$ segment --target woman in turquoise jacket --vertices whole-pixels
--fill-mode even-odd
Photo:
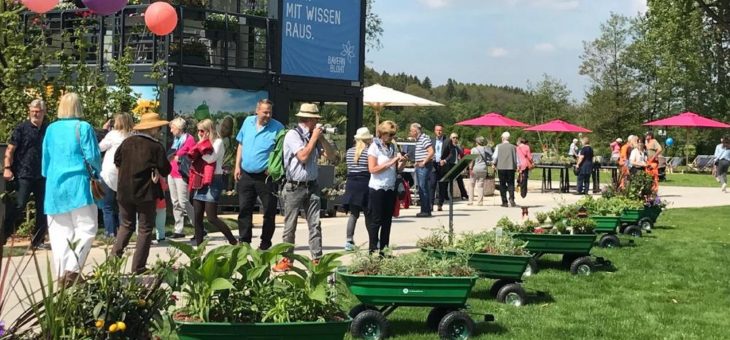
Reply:
[[[59,101],[58,120],[49,125],[43,142],[42,163],[42,174],[46,179],[45,212],[48,216],[49,234],[56,274],[64,284],[74,284],[88,255],[98,228],[98,211],[92,195],[90,184],[90,175],[85,164],[89,165],[94,176],[98,177],[101,166],[101,155],[93,128],[89,123],[82,121],[83,111],[79,96],[75,93],[66,93]],[[72,250],[71,245],[76,245]]]

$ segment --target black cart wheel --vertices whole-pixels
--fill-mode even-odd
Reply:
[[[511,284],[504,285],[499,291],[496,298],[499,302],[518,307],[524,305],[526,302],[526,293],[524,289],[521,284],[517,283],[509,283]]]
[[[472,318],[466,313],[462,311],[453,311],[443,317],[438,326],[439,339],[468,339],[474,332],[475,328],[475,324]]]
[[[490,291],[490,296],[492,297],[496,297],[500,289],[504,286],[512,282],[514,281],[512,281],[503,279],[499,279],[491,286]]]
[[[534,257],[529,260],[529,261],[527,266],[523,274],[524,277],[528,277],[537,274],[539,270],[539,267],[537,262],[535,258]]]
[[[433,331],[437,331],[439,326],[440,321],[448,314],[454,310],[453,308],[439,307],[434,307],[429,313],[426,320],[426,324],[429,329]]]
[[[634,237],[642,237],[642,232],[640,227],[636,225],[629,225],[624,231],[625,234]]]
[[[641,219],[638,224],[641,229],[649,233],[650,233],[652,229],[654,224],[650,218],[646,217],[645,217]]]
[[[356,338],[360,338],[370,340],[386,339],[388,335],[388,323],[383,314],[376,310],[365,310],[357,315],[352,321],[350,329],[352,336]]]
[[[587,256],[583,256],[585,257],[580,257],[576,259],[571,263],[570,268],[570,272],[574,275],[582,275],[587,276],[591,274],[593,269],[593,264],[591,258]]]
[[[365,311],[370,310],[377,310],[377,308],[373,306],[363,304],[359,304],[350,309],[348,313],[349,317],[353,319],[359,314]]]
[[[620,246],[620,242],[619,238],[615,235],[611,234],[607,234],[603,236],[602,236],[599,242],[599,246],[605,248],[615,248]]]

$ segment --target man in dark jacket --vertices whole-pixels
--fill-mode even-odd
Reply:
[[[44,121],[46,110],[45,102],[36,98],[29,106],[29,114],[28,119],[17,126],[13,131],[4,156],[4,169],[3,176],[8,186],[14,185],[16,192],[15,202],[6,205],[7,210],[3,224],[4,229],[0,238],[2,245],[6,243],[7,238],[14,234],[19,217],[25,209],[31,193],[34,195],[36,212],[35,225],[32,234],[31,247],[49,249],[44,243],[47,230],[47,221],[44,209],[45,180],[41,175],[41,153],[43,140],[48,123]]]
[[[124,140],[117,150],[113,161],[119,170],[119,179],[117,197],[119,206],[120,226],[112,252],[115,256],[121,256],[129,242],[135,226],[135,217],[138,216],[138,235],[135,252],[132,262],[132,270],[136,273],[142,273],[146,271],[146,264],[151,243],[151,234],[155,225],[156,209],[156,201],[165,197],[159,181],[171,173],[171,166],[167,159],[165,150],[161,143],[156,139],[160,132],[161,127],[167,125],[167,121],[161,119],[157,113],[149,113],[142,115],[140,122],[133,128],[137,133]]]
[[[433,160],[434,176],[432,176],[431,187],[432,188],[431,193],[432,197],[431,201],[437,203],[438,211],[442,211],[442,206],[445,200],[448,196],[448,183],[440,183],[440,181],[447,172],[452,168],[456,161],[456,153],[451,140],[444,135],[443,126],[438,124],[434,127],[435,137],[431,143],[434,149],[434,156]],[[437,186],[438,188],[438,201],[434,201]]]

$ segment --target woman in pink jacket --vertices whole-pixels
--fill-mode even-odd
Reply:
[[[533,168],[532,156],[528,141],[525,138],[521,137],[518,140],[516,151],[519,162],[518,171],[518,183],[521,197],[525,198],[527,194],[527,185],[529,174],[529,170]]]
[[[172,170],[168,178],[168,182],[173,211],[174,223],[174,232],[171,238],[184,238],[185,236],[183,229],[185,215],[192,225],[193,209],[189,197],[187,176],[183,177],[179,168],[180,161],[183,161],[189,151],[195,146],[196,142],[193,136],[185,132],[186,122],[183,118],[179,117],[172,120],[169,124],[170,130],[175,138],[169,154]]]

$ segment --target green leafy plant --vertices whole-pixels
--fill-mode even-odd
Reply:
[[[593,219],[587,218],[577,218],[569,220],[569,224],[572,229],[573,234],[592,234],[596,227],[596,223]]]
[[[328,284],[328,278],[341,263],[337,260],[341,253],[330,253],[321,258],[319,264],[315,265],[305,257],[294,254],[288,254],[294,246],[290,244],[278,244],[266,251],[258,251],[245,244],[233,246],[228,245],[215,248],[203,256],[203,247],[193,248],[185,243],[170,243],[190,258],[190,264],[180,267],[179,287],[184,296],[184,306],[175,313],[175,319],[181,321],[220,322],[285,322],[342,320],[345,314],[334,301],[335,294]],[[271,275],[271,267],[285,253],[294,261],[299,262],[304,268],[294,267],[291,272],[281,275]]]
[[[430,234],[423,238],[419,238],[416,243],[417,248],[434,249],[445,249],[448,247],[449,235],[447,231],[443,228],[432,228]]]
[[[497,221],[496,226],[497,228],[501,228],[506,232],[516,232],[518,228],[518,225],[513,222],[507,217],[506,216],[501,218]]]
[[[233,32],[238,33],[240,30],[239,20],[237,16],[225,14],[215,13],[211,13],[207,15],[207,16],[203,26],[206,30],[215,30]]]
[[[537,212],[535,216],[538,223],[541,225],[545,223],[548,217],[548,214],[544,212]]]
[[[359,275],[407,276],[421,277],[425,276],[430,277],[454,277],[473,276],[475,271],[467,265],[468,255],[464,254],[457,256],[440,258],[431,256],[425,252],[416,252],[395,256],[388,255],[384,257],[377,254],[370,254],[365,251],[359,251],[355,253],[349,268],[347,267],[348,272]]]
[[[541,223],[529,219],[524,221],[521,228],[522,232],[526,232],[531,233],[533,232],[535,228],[540,227]]]
[[[172,305],[171,290],[163,284],[173,276],[173,265],[177,258],[173,257],[165,261],[157,261],[151,268],[148,274],[151,279],[143,279],[135,274],[121,275],[125,267],[127,258],[109,257],[103,262],[95,266],[92,274],[70,287],[54,284],[50,264],[48,260],[46,274],[41,274],[35,253],[33,258],[41,288],[39,297],[26,283],[21,281],[30,308],[21,314],[7,331],[6,336],[16,339],[149,339],[161,323],[163,311]]]
[[[464,251],[468,253],[485,253],[497,255],[524,255],[528,253],[524,248],[525,242],[507,235],[497,236],[496,232],[492,231],[484,231],[486,232],[475,233],[467,232],[460,235],[457,239],[454,245],[453,249]]]

